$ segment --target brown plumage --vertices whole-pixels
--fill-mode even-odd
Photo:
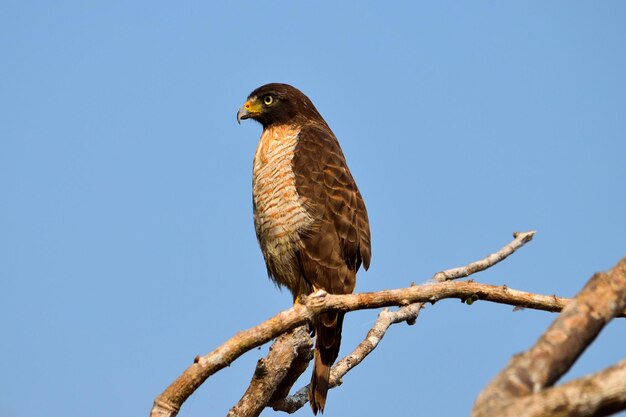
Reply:
[[[285,286],[292,292],[294,299],[320,289],[336,294],[350,293],[354,290],[357,272],[362,263],[368,269],[371,255],[368,217],[362,197],[350,172],[336,137],[308,97],[294,87],[284,84],[267,84],[253,91],[237,116],[237,120],[251,118],[263,124],[263,131],[255,154],[253,168],[253,203],[256,234],[266,263],[268,274],[278,285]],[[328,389],[330,368],[338,356],[344,314],[340,312],[327,312],[315,317],[313,325],[316,335],[314,368],[310,386],[309,398],[314,414],[324,409]]]

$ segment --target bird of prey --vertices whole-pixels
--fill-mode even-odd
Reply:
[[[371,255],[369,222],[365,204],[349,169],[337,139],[309,98],[296,88],[286,84],[271,83],[260,87],[251,93],[237,114],[237,121],[250,118],[260,123],[263,129],[253,160],[253,206],[255,230],[269,276],[276,284],[289,288],[296,303],[300,296],[321,290],[334,294],[352,293],[355,287],[356,273],[362,264],[368,270]],[[314,414],[324,410],[329,383],[330,368],[338,356],[344,313],[333,311],[319,314],[312,322],[316,336],[314,366],[310,387],[309,398]]]

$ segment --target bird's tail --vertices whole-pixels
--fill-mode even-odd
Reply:
[[[340,346],[342,326],[344,316],[344,312],[334,312],[330,311],[319,315],[314,321],[314,326],[316,335],[316,339],[314,361],[314,365],[309,394],[310,403],[314,414],[319,411],[323,413],[325,405],[329,384],[330,368],[338,356]]]

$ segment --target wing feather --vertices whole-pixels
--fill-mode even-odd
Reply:
[[[298,143],[294,151],[293,167],[297,191],[314,220],[312,227],[302,233],[303,248],[300,258],[302,262],[303,274],[314,286],[332,293],[348,293],[353,291],[355,283],[355,275],[361,264],[368,269],[371,255],[369,222],[366,209],[361,195],[348,167],[343,153],[335,136],[326,125],[313,124],[302,127],[298,139]]]

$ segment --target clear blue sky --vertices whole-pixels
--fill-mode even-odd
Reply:
[[[308,94],[338,136],[369,210],[373,242],[372,267],[358,278],[357,291],[401,287],[426,281],[437,271],[478,259],[509,241],[512,231],[537,229],[536,239],[511,259],[474,279],[542,293],[572,296],[595,271],[609,269],[626,253],[626,2],[586,2],[365,2],[305,5],[301,2],[1,1],[0,10],[0,417],[91,417],[147,415],[155,397],[200,354],[207,353],[241,329],[248,328],[290,306],[290,294],[276,290],[267,278],[253,229],[251,207],[251,161],[261,128],[251,121],[237,126],[235,114],[250,91],[266,82],[287,82]],[[393,326],[378,349],[329,396],[326,416],[467,415],[478,392],[513,354],[529,347],[556,315],[478,302],[470,307],[452,299],[425,309],[415,326]],[[244,391],[257,359],[267,352],[266,346],[251,352],[207,382],[184,406],[181,417],[222,416]],[[612,323],[567,377],[599,370],[624,357],[624,323]],[[345,323],[342,353],[347,353],[362,339],[377,315],[372,311],[350,314]],[[307,407],[296,415],[311,415]]]

